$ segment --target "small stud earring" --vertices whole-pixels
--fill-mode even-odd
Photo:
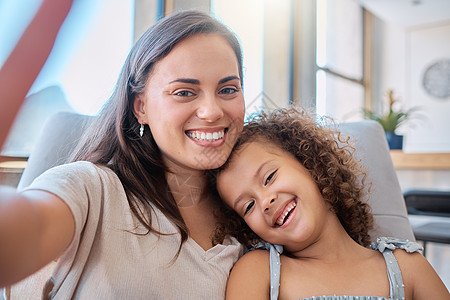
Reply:
[[[144,131],[144,125],[142,124],[140,124],[140,132],[139,133],[142,138]]]

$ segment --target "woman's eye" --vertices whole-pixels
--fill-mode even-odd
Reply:
[[[189,91],[184,90],[182,91],[176,92],[175,94],[176,96],[187,97],[195,95],[193,93]]]
[[[239,91],[238,89],[234,88],[226,88],[222,89],[219,93],[220,94],[233,94]]]
[[[266,179],[264,183],[264,185],[267,185],[272,179],[278,170],[273,171],[270,175],[269,173],[269,175]]]
[[[247,214],[254,205],[256,203],[253,201],[251,201],[247,206],[245,209],[244,216]]]

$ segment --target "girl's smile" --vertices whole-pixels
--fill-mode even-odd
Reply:
[[[296,213],[297,199],[293,199],[293,200],[288,202],[284,207],[284,209],[282,205],[279,209],[280,212],[274,214],[273,220],[274,218],[275,220],[274,225],[283,228],[287,226],[288,226],[291,221],[295,216]]]

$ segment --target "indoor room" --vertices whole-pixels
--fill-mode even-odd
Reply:
[[[23,189],[50,166],[39,163],[50,158],[53,165],[62,164],[57,160],[76,148],[77,138],[63,148],[42,151],[49,142],[50,134],[63,135],[73,129],[46,122],[57,113],[65,112],[94,119],[113,93],[128,53],[146,30],[160,19],[179,11],[194,9],[205,12],[227,25],[237,36],[243,52],[243,77],[242,90],[245,103],[245,119],[254,113],[293,106],[302,108],[330,124],[352,124],[369,120],[380,125],[383,137],[382,146],[389,155],[384,162],[378,162],[374,156],[370,157],[371,149],[356,147],[356,156],[375,165],[386,165],[395,175],[390,182],[393,186],[384,191],[377,181],[371,188],[388,198],[393,190],[401,201],[393,205],[406,215],[416,240],[424,249],[423,254],[447,287],[450,288],[450,134],[450,0],[167,0],[74,0],[57,36],[49,56],[26,96],[0,152],[0,185]],[[4,65],[44,0],[0,1],[0,66]]]

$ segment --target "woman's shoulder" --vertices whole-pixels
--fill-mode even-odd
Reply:
[[[95,177],[108,176],[114,176],[116,175],[111,169],[106,166],[95,164],[91,162],[87,161],[76,161],[56,166],[44,172],[40,177],[52,177],[65,178],[76,177],[80,179],[86,178],[94,180]]]
[[[46,171],[35,179],[30,186],[25,188],[24,190],[35,189],[47,190],[58,195],[57,192],[74,191],[92,191],[99,190],[99,187],[109,188],[118,186],[119,178],[109,167],[97,165],[86,161],[79,161],[56,166]]]
[[[85,161],[74,161],[76,162],[71,162],[59,165],[52,168],[45,172],[54,171],[64,172],[68,171],[89,172],[103,170],[109,169],[107,170],[113,171],[105,166],[104,166],[92,163],[93,162]]]

